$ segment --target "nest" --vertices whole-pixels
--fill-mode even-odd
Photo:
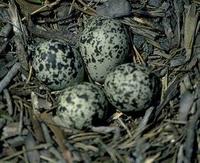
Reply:
[[[113,162],[118,163],[141,162],[199,162],[200,157],[199,153],[200,139],[199,121],[200,115],[200,65],[199,42],[200,38],[199,29],[199,15],[200,3],[196,0],[191,1],[177,0],[160,0],[129,0],[128,6],[121,4],[119,0],[104,6],[111,7],[106,10],[100,5],[114,1],[84,0],[75,0],[71,1],[51,0],[43,2],[36,0],[12,0],[8,3],[6,0],[0,3],[0,99],[0,162],[85,162],[104,163]],[[76,43],[85,21],[88,17],[103,14],[118,19],[127,26],[131,40],[131,56],[134,63],[149,65],[162,81],[162,91],[157,100],[158,105],[147,109],[145,113],[129,115],[116,111],[107,119],[107,125],[95,127],[85,130],[66,129],[56,125],[52,119],[52,114],[57,106],[56,99],[60,92],[52,92],[43,85],[35,78],[31,63],[31,56],[28,51],[30,45],[30,41],[38,38],[47,39],[58,39],[73,45]]]

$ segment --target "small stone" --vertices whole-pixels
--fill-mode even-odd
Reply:
[[[96,8],[96,11],[97,15],[103,16],[107,16],[113,18],[127,16],[131,14],[131,7],[130,3],[126,0],[109,0],[105,2],[104,1],[103,5],[101,5]]]

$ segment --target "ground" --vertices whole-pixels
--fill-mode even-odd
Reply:
[[[196,0],[146,0],[128,0],[121,4],[116,0],[108,0],[108,2],[95,0],[44,1],[36,0],[2,0],[0,4],[0,116],[0,162],[85,162],[90,163],[111,162],[120,163],[138,162],[142,163],[161,162],[199,162],[200,132],[199,128],[200,106],[200,88],[199,21],[199,15],[200,3]],[[58,105],[57,100],[62,91],[52,91],[37,79],[32,64],[32,58],[34,54],[34,48],[40,41],[54,39],[59,40],[76,48],[81,32],[87,24],[87,19],[95,15],[111,17],[123,23],[130,38],[130,49],[128,62],[148,66],[150,70],[158,76],[161,82],[160,93],[153,101],[154,105],[150,106],[141,112],[124,113],[109,105],[110,111],[101,126],[90,126],[86,129],[81,130],[66,128],[56,125],[52,118],[55,114]],[[91,82],[86,71],[85,80]],[[96,83],[102,87],[103,83]]]

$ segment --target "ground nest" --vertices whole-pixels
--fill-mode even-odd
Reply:
[[[97,163],[139,163],[168,162],[187,163],[200,162],[200,131],[199,127],[200,111],[200,45],[199,18],[200,4],[199,0],[80,0],[71,0],[67,1],[61,0],[1,0],[0,5],[0,162],[19,163],[23,162],[72,163],[76,162]],[[57,98],[62,91],[52,91],[37,79],[32,64],[32,53],[34,53],[34,46],[41,40],[56,39],[75,47],[88,19],[93,16],[104,16],[119,20],[126,27],[130,42],[129,62],[150,67],[153,73],[157,75],[160,80],[160,93],[153,101],[154,105],[150,105],[145,111],[128,113],[121,112],[109,104],[110,111],[103,123],[80,130],[71,128],[66,128],[56,124],[53,120],[58,104]],[[85,80],[92,82],[85,70]],[[94,83],[101,86],[103,83]]]

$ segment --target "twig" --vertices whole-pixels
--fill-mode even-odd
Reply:
[[[26,38],[27,33],[23,25],[22,24],[21,20],[19,16],[17,8],[15,4],[14,0],[11,0],[10,4],[9,2],[9,8],[8,10],[12,24],[13,24],[13,30],[15,34],[15,40],[17,55],[18,59],[21,64],[21,65],[25,70],[29,70],[28,69],[27,54],[25,50]]]
[[[40,118],[45,121],[47,122],[48,126],[55,135],[55,140],[56,142],[59,146],[62,152],[63,152],[63,156],[65,160],[69,163],[70,163],[74,162],[72,161],[72,157],[71,153],[67,148],[63,142],[64,138],[63,131],[62,133],[61,129],[56,126],[53,125],[54,121],[53,121],[51,116],[49,114],[45,113],[44,113],[40,115]]]
[[[136,139],[139,139],[139,135],[140,137],[141,135],[145,130],[148,126],[149,121],[151,120],[155,109],[152,107],[150,107],[145,113],[144,117],[143,118],[135,132]]]
[[[4,89],[3,92],[6,99],[7,105],[8,110],[7,108],[9,115],[12,115],[13,113],[13,109],[10,95],[7,89]]]
[[[2,54],[6,48],[8,44],[9,41],[7,39],[0,48],[0,54]]]
[[[1,1],[0,8],[5,8],[9,6],[5,3],[3,2],[2,2]]]
[[[84,13],[92,16],[96,16],[96,13],[87,11],[80,7],[75,3],[72,5],[78,10],[79,10]]]
[[[48,128],[45,123],[41,123],[41,127],[44,134],[45,141],[51,143],[53,143],[53,141],[49,133],[50,133],[48,129]],[[58,151],[54,146],[53,146],[49,148],[49,152],[52,152],[50,153],[56,157],[56,158],[60,160],[63,159],[61,155]]]
[[[53,146],[51,144],[47,143],[45,144],[41,144],[32,148],[33,149],[24,150],[14,153],[14,154],[7,157],[4,157],[4,158],[0,160],[0,162],[6,162],[4,161],[9,160],[26,152],[30,152],[34,150],[45,149],[50,148],[48,147]]]
[[[59,161],[57,161],[45,156],[40,156],[40,158],[50,163],[57,163]]]
[[[139,64],[145,64],[144,60],[141,55],[138,51],[136,47],[134,46],[136,45],[133,45],[133,49],[135,53],[135,56],[134,56],[137,63],[138,60]]]
[[[39,151],[35,149],[36,150],[33,150],[30,152],[31,151],[27,152],[28,161],[29,160],[31,162],[40,162],[40,155]],[[35,145],[36,147],[36,142],[31,133],[29,133],[26,138],[25,141],[25,145],[26,149],[33,149],[34,147]]]
[[[132,138],[132,135],[130,131],[126,125],[127,124],[123,124],[125,123],[120,119],[122,118],[117,118],[117,119],[121,126],[125,129],[128,134],[129,137]]]
[[[103,126],[99,127],[94,127],[90,128],[92,129],[92,131],[100,133],[108,134],[109,133],[113,133],[114,134],[113,139],[112,143],[113,142],[116,142],[120,137],[120,129],[117,127],[106,127]]]
[[[86,4],[86,3],[81,0],[78,0],[79,4],[80,3],[85,7],[91,11],[95,13],[97,12],[92,8]]]
[[[38,9],[32,12],[30,15],[33,15],[48,9],[54,7],[54,6],[59,4],[61,0],[57,0],[52,3],[48,4],[47,4],[45,0],[45,2],[46,4]],[[28,18],[26,17],[25,17],[21,19],[23,20],[21,21],[23,21]]]
[[[19,120],[20,118],[19,123],[18,130],[19,136],[21,134],[23,127],[23,109],[21,109],[20,112],[20,116]]]
[[[28,77],[26,81],[26,85],[27,84],[30,82],[33,70],[32,66],[30,66]]]
[[[1,94],[2,90],[6,88],[6,87],[10,82],[15,75],[16,75],[20,68],[20,63],[16,62],[18,63],[15,63],[7,74],[0,82],[0,92]]]
[[[75,0],[73,0],[70,6],[69,10],[68,15],[70,15],[74,4],[75,2]]]
[[[24,161],[25,163],[29,163],[29,162],[28,158],[27,153],[22,154],[24,155]],[[22,149],[25,151],[26,149],[24,145]]]
[[[32,24],[30,22],[30,26],[29,24],[28,29],[30,32],[31,33],[39,37],[45,38],[48,39],[56,39],[65,41],[69,43],[70,44],[76,44],[74,43],[78,40],[77,39],[74,35],[73,33],[69,32],[67,32],[67,34],[62,33],[64,32],[52,31],[44,31],[39,29]]]
[[[197,111],[195,115],[193,115],[186,126],[186,136],[184,144],[181,147],[180,145],[179,152],[178,163],[181,162],[194,162],[194,160],[196,156],[197,152],[195,152],[196,146],[196,130],[198,125],[198,121],[200,117],[200,109],[199,111],[200,103],[200,99],[198,99],[196,103],[197,105],[196,107]],[[182,151],[184,154],[185,155],[181,155]],[[199,90],[198,88],[197,90]]]
[[[186,14],[184,28],[184,47],[186,51],[186,58],[185,60],[187,61],[191,59],[193,45],[195,36],[196,28],[198,20],[198,15],[199,17],[196,7],[196,5],[192,3],[189,7],[188,12]]]

